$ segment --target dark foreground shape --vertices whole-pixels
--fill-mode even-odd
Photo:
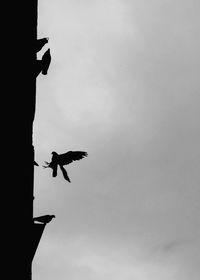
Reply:
[[[8,16],[2,29],[1,38],[1,52],[2,56],[1,63],[1,91],[6,91],[1,97],[1,103],[2,107],[1,114],[2,123],[1,130],[2,134],[1,141],[1,146],[5,152],[1,156],[2,163],[1,168],[2,181],[1,196],[4,203],[2,209],[4,213],[1,222],[2,229],[1,234],[1,239],[3,243],[1,247],[1,270],[2,278],[11,279],[30,280],[32,262],[31,251],[33,232],[32,228],[33,208],[34,149],[32,138],[33,132],[32,128],[35,112],[36,78],[34,74],[35,60],[36,62],[35,42],[37,39],[37,0],[28,1],[24,0],[19,1],[1,1],[1,9],[2,13]],[[15,161],[15,166],[11,169],[11,163]]]

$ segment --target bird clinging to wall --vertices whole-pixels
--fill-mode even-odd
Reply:
[[[86,152],[82,151],[69,151],[63,154],[57,154],[56,152],[52,152],[52,157],[51,162],[45,162],[46,164],[47,165],[42,167],[47,168],[52,168],[53,172],[52,171],[52,176],[55,177],[57,176],[57,168],[59,164],[59,166],[62,172],[64,178],[69,182],[71,182],[66,170],[64,170],[66,169],[62,166],[70,164],[71,162],[76,161],[88,156],[88,155]]]
[[[42,73],[43,75],[47,75],[48,69],[51,61],[51,57],[50,50],[49,48],[44,54],[42,57]]]
[[[35,73],[36,77],[42,72],[43,75],[47,75],[48,69],[51,61],[51,57],[50,50],[49,48],[43,55],[41,60],[36,60]]]
[[[46,43],[48,43],[49,38],[44,38],[36,40],[36,42],[35,46],[36,52],[39,52],[43,47]]]
[[[33,218],[33,221],[36,222],[43,223],[44,224],[49,223],[54,217],[55,219],[55,215],[43,215],[45,216],[41,216]]]

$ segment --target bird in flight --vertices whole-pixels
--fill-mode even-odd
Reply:
[[[34,217],[33,220],[35,222],[43,223],[44,224],[49,223],[54,217],[55,219],[55,215],[43,215],[45,216]]]
[[[57,154],[56,152],[52,152],[52,157],[51,162],[46,162],[45,161],[46,165],[42,167],[47,168],[52,168],[53,172],[52,171],[52,176],[55,177],[57,176],[57,168],[59,164],[59,166],[62,172],[64,179],[68,181],[69,182],[71,182],[66,170],[63,166],[66,165],[70,164],[71,162],[76,161],[82,159],[88,155],[86,152],[82,151],[69,151],[63,154]]]
[[[37,39],[36,42],[35,46],[36,50],[36,52],[39,52],[43,47],[46,43],[48,43],[49,38],[40,38],[42,39]]]

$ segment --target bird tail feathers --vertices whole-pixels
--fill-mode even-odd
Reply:
[[[65,179],[66,180],[70,183],[71,183],[71,182],[66,170],[65,169],[61,164],[60,167],[60,168],[62,172],[63,176]]]

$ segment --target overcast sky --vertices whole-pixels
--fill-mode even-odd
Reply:
[[[41,166],[35,168],[35,192],[34,211],[36,215],[55,214],[56,218],[46,227],[34,259],[32,280],[200,280],[200,275],[200,128],[199,124],[200,92],[199,66],[200,62],[200,0],[39,0],[38,37],[49,37],[49,43],[38,55],[39,59],[48,47],[51,48],[52,62],[47,76],[40,75],[37,79],[37,108],[34,126],[34,141],[36,160]],[[50,170],[41,168],[44,161],[49,161],[53,150],[62,153],[71,150],[82,150],[88,152],[88,158],[72,163],[67,169],[71,184],[64,180],[60,172],[56,178],[52,178]]]

